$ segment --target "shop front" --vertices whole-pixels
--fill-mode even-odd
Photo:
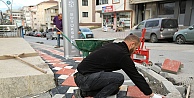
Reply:
[[[109,28],[115,30],[116,32],[118,28],[123,28],[120,30],[130,29],[131,27],[131,12],[129,11],[115,11],[113,10],[113,6],[106,6],[102,7],[102,17],[103,21],[102,19],[102,24],[104,28]]]

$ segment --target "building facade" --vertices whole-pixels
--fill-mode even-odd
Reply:
[[[24,27],[29,27],[34,28],[34,20],[35,14],[37,10],[37,7],[35,6],[24,6],[22,9],[23,15]]]
[[[53,26],[53,21],[54,17],[58,15],[59,11],[58,13],[58,5],[45,9],[45,17],[46,29],[52,28]]]
[[[98,14],[95,9],[96,8],[96,4],[95,0],[78,0],[79,10],[79,25],[82,26],[101,26],[101,20],[102,20],[99,12]],[[59,9],[59,13],[62,13],[62,4],[61,0],[58,0]]]
[[[58,2],[53,0],[48,0],[50,1],[44,1],[36,5],[37,7],[37,9],[36,14],[34,18],[35,18],[34,22],[35,24],[34,29],[37,29],[39,31],[42,29],[46,30],[46,24],[45,17],[46,13],[45,15],[45,9],[55,6],[59,3]]]
[[[104,26],[111,27],[114,29],[116,29],[118,27],[122,27],[126,29],[130,29],[133,25],[134,21],[133,23],[134,13],[133,15],[134,9],[132,4],[131,6],[128,0],[95,0],[96,2],[96,11],[101,14],[102,18],[102,24],[100,25]]]
[[[131,0],[130,3],[135,6],[135,14],[136,18],[135,21],[136,24],[143,20],[150,18],[167,17],[171,18],[175,18],[178,19],[178,22],[180,26],[188,26],[194,24],[194,18],[191,17],[194,17],[194,1],[192,0],[142,0]]]

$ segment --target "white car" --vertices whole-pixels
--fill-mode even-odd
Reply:
[[[46,34],[46,39],[48,40],[49,39],[54,40],[52,39],[57,39],[57,29],[53,28],[52,28],[48,29],[48,30]]]

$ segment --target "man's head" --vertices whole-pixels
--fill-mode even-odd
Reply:
[[[61,20],[62,20],[62,14],[58,14],[58,19]]]
[[[130,53],[131,55],[134,51],[135,53],[135,51],[140,45],[140,40],[137,36],[133,35],[128,35],[124,40],[124,41],[127,45]]]

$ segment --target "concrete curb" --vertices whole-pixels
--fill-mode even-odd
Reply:
[[[167,94],[165,94],[166,96],[166,98],[182,98],[181,94],[180,93],[172,83],[160,75],[148,68],[139,64],[136,64],[136,66],[138,70],[139,71],[145,76],[143,77],[148,77],[148,79],[149,79],[151,83],[157,84],[157,86],[161,86],[157,88],[162,88],[162,91]]]

